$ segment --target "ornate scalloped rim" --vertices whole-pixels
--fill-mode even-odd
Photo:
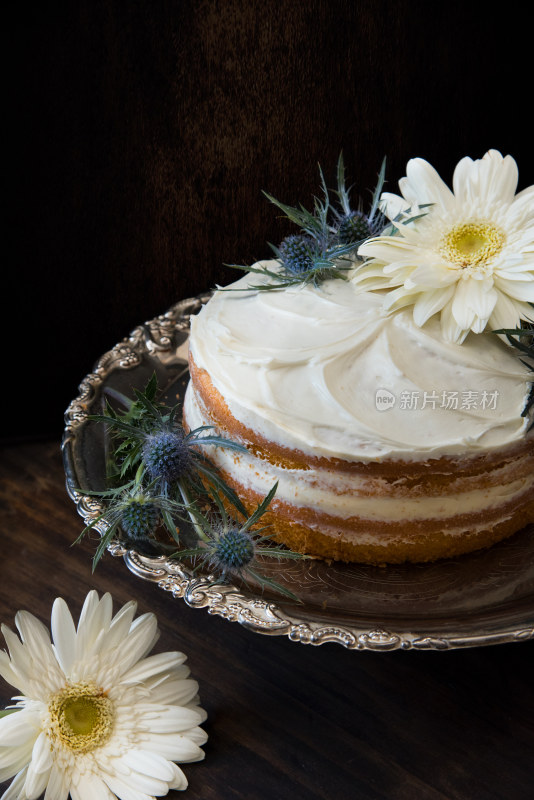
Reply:
[[[303,621],[293,617],[276,604],[267,602],[258,597],[245,595],[234,586],[217,583],[213,575],[193,575],[183,563],[161,557],[149,558],[134,551],[127,551],[117,539],[107,547],[112,556],[123,558],[133,575],[152,582],[193,608],[207,608],[209,613],[240,624],[253,632],[268,635],[286,635],[291,641],[318,646],[332,641],[348,649],[381,652],[396,650],[443,650],[534,639],[534,628],[478,635],[440,637],[394,632],[376,628],[365,630],[325,624],[320,621]],[[141,363],[142,356],[148,354],[163,364],[173,360],[175,333],[189,330],[189,318],[209,299],[210,293],[178,302],[164,314],[134,329],[128,336],[100,358],[93,372],[86,376],[79,387],[79,395],[70,404],[65,413],[65,427],[62,448],[67,475],[67,490],[86,526],[105,510],[105,505],[95,497],[85,495],[74,486],[70,478],[69,464],[78,431],[87,421],[91,406],[108,375],[116,369],[130,369]],[[101,535],[107,530],[107,522],[102,518],[93,528]]]

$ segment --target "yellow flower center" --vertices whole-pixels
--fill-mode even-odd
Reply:
[[[472,271],[482,271],[491,259],[500,252],[505,242],[505,235],[497,226],[489,222],[477,222],[475,223],[468,223],[456,226],[443,237],[440,248],[441,253],[453,266]]]
[[[113,703],[103,690],[90,683],[80,682],[65,687],[54,695],[48,705],[51,725],[49,735],[76,754],[86,753],[104,744],[108,739],[112,731],[114,715]]]

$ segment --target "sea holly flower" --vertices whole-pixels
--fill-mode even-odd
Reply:
[[[225,580],[231,575],[252,576],[262,586],[279,586],[260,574],[261,566],[256,557],[297,558],[303,557],[285,548],[265,548],[268,536],[259,537],[257,529],[253,533],[249,530],[266,511],[274,496],[275,486],[250,517],[243,502],[204,455],[201,448],[205,445],[219,446],[246,452],[245,447],[223,437],[205,434],[212,426],[202,426],[187,433],[175,420],[176,411],[156,402],[157,382],[154,375],[143,391],[136,391],[136,400],[132,401],[113,390],[112,394],[127,410],[119,413],[108,405],[107,415],[91,416],[92,420],[106,423],[114,435],[115,447],[111,449],[111,483],[105,491],[90,493],[103,498],[105,508],[81,533],[77,541],[96,526],[103,530],[93,561],[93,570],[117,534],[122,544],[146,555],[184,556],[186,552],[200,556],[201,563],[208,564]],[[184,525],[187,532],[198,540],[198,548],[176,553],[176,544],[181,545],[179,531]],[[219,510],[217,525],[206,510],[211,507]],[[242,517],[246,522],[238,523],[229,516],[224,503],[235,517]],[[162,537],[165,528],[170,536]]]
[[[217,513],[210,515],[202,513],[196,505],[190,505],[189,511],[199,539],[199,546],[175,553],[177,559],[192,558],[197,561],[197,566],[203,566],[213,571],[224,581],[238,578],[247,584],[251,579],[263,588],[270,588],[298,602],[298,598],[290,591],[262,573],[261,560],[274,558],[278,560],[286,558],[297,559],[308,558],[308,556],[275,546],[271,533],[264,533],[270,526],[258,527],[258,523],[267,511],[275,495],[277,488],[276,483],[268,494],[248,517],[245,508],[240,504],[240,514],[245,518],[245,522],[237,522],[233,515],[229,516],[221,496],[214,492],[213,498],[217,507]]]
[[[143,442],[142,459],[151,478],[160,481],[165,484],[170,484],[188,474],[193,466],[193,454],[188,439],[182,429],[169,430],[163,429],[157,430],[147,435]]]
[[[139,494],[129,499],[124,505],[121,515],[121,526],[127,535],[133,539],[141,539],[152,536],[160,520],[160,514],[156,503],[150,495]]]
[[[262,291],[276,290],[295,285],[311,284],[318,286],[327,279],[347,279],[347,272],[353,268],[358,245],[370,236],[381,232],[387,222],[379,207],[379,199],[385,176],[385,159],[382,164],[369,213],[364,214],[360,201],[357,209],[352,209],[349,196],[350,192],[346,187],[343,157],[340,153],[337,168],[337,190],[333,191],[337,198],[337,205],[333,201],[320,166],[319,168],[322,196],[314,198],[313,210],[309,211],[301,205],[297,207],[286,205],[264,191],[266,198],[281,210],[287,218],[301,229],[301,234],[286,237],[279,246],[270,245],[279,264],[279,270],[263,266],[250,267],[234,264],[227,265],[233,268],[264,276],[268,281],[247,288]],[[242,291],[242,289],[228,288],[220,291]]]
[[[335,233],[337,239],[342,245],[351,244],[355,250],[363,241],[382,232],[388,222],[380,207],[380,199],[385,180],[386,159],[383,160],[373,195],[370,209],[368,213],[364,213],[361,198],[356,209],[351,208],[350,191],[346,187],[344,159],[341,152],[338,160],[337,171],[337,183],[338,187],[336,192],[341,210],[333,208],[333,213],[336,220]]]
[[[455,169],[452,192],[429,163],[419,158],[408,161],[407,174],[399,183],[402,196],[387,193],[382,195],[382,208],[392,222],[392,234],[372,238],[359,247],[358,255],[368,259],[352,279],[364,289],[385,291],[384,310],[389,311],[412,305],[415,324],[422,326],[432,316],[439,313],[444,339],[461,344],[470,331],[480,333],[487,328],[515,328],[524,320],[533,320],[534,284],[534,185],[517,194],[518,170],[515,160],[492,149],[480,160],[462,159]]]
[[[141,484],[147,477],[163,497],[170,497],[175,500],[186,491],[205,492],[204,479],[211,481],[233,501],[236,495],[225,485],[202,452],[206,446],[219,447],[246,452],[245,446],[224,437],[208,433],[214,426],[201,426],[186,433],[176,419],[178,406],[171,408],[155,402],[157,387],[156,377],[152,376],[144,391],[135,390],[136,401],[114,393],[127,410],[123,413],[118,413],[108,404],[105,415],[91,415],[90,420],[107,423],[118,443],[113,452],[117,471],[115,480],[120,481],[137,469],[136,483]]]
[[[178,764],[201,760],[207,736],[200,726],[207,716],[199,706],[198,683],[190,678],[184,653],[170,652],[148,656],[158,636],[156,617],[149,612],[135,619],[136,602],[128,602],[113,617],[111,595],[100,597],[92,590],[87,596],[76,628],[66,602],[59,597],[54,603],[51,618],[53,643],[45,626],[29,612],[19,611],[14,619],[21,639],[6,626],[1,627],[10,653],[0,650],[0,675],[18,690],[12,713],[0,719],[0,781],[14,778],[4,797],[13,800],[37,800],[44,791],[46,800],[76,800],[101,800],[160,797],[172,789],[185,789],[188,781]]]
[[[102,534],[93,559],[93,572],[112,539],[122,531],[121,542],[126,546],[150,556],[163,554],[172,551],[172,545],[156,538],[155,534],[160,525],[164,525],[171,537],[178,543],[177,523],[188,517],[183,504],[163,495],[155,492],[155,481],[144,487],[140,482],[142,467],[138,471],[133,481],[118,488],[92,493],[102,498],[105,504],[105,510],[93,519],[81,533],[76,541],[79,541],[104,519],[107,526]]]
[[[288,274],[296,276],[308,273],[314,268],[314,258],[319,255],[319,250],[317,245],[311,237],[300,235],[293,235],[285,238],[282,242],[278,250],[281,263],[283,270]]]

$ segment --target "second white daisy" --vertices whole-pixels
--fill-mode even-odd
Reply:
[[[69,792],[73,800],[110,800],[115,796],[129,800],[145,800],[164,795],[171,789],[186,789],[187,781],[177,762],[197,761],[205,757],[201,747],[208,737],[199,726],[207,716],[198,705],[198,683],[190,679],[183,652],[171,652],[147,657],[158,637],[157,622],[153,614],[146,614],[134,620],[137,603],[129,602],[113,617],[111,596],[107,594],[100,599],[94,590],[86,597],[77,629],[65,602],[60,597],[55,601],[52,612],[53,645],[46,627],[30,613],[22,611],[15,616],[20,639],[6,626],[1,626],[10,654],[0,650],[0,675],[20,691],[13,713],[0,719],[0,782],[15,776],[4,796],[5,800],[33,800],[45,792],[45,800],[67,800]]]
[[[461,343],[469,332],[479,333],[486,329],[515,328],[521,319],[534,320],[534,310],[529,303],[534,303],[534,185],[517,194],[518,171],[515,160],[492,149],[480,160],[462,159],[455,168],[452,192],[429,163],[420,158],[409,160],[407,167],[407,176],[399,181],[402,197],[388,193],[382,195],[382,209],[395,225],[396,234],[374,237],[359,247],[358,255],[368,259],[352,279],[366,290],[387,290],[383,306],[387,312],[412,304],[414,320],[420,327],[434,314],[439,313],[445,340]]]

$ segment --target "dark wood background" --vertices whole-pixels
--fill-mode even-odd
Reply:
[[[497,13],[480,3],[391,0],[195,0],[152,2],[138,0],[75,0],[66,4],[42,3],[27,14],[22,4],[7,32],[10,61],[6,161],[13,180],[8,192],[6,279],[16,284],[1,293],[13,318],[4,345],[17,402],[1,433],[11,437],[60,434],[62,413],[96,359],[141,322],[166,310],[173,302],[237,277],[224,263],[249,263],[270,253],[266,241],[277,243],[288,230],[261,193],[262,188],[289,203],[309,203],[318,186],[318,161],[331,182],[339,150],[344,151],[350,178],[365,196],[373,188],[382,158],[387,155],[389,187],[395,189],[410,156],[424,156],[450,181],[455,163],[466,154],[478,158],[491,147],[514,155],[519,164],[521,187],[534,182],[531,123],[527,119],[531,96],[531,34],[519,3],[509,3]]]
[[[236,277],[223,263],[252,261],[268,254],[266,240],[277,242],[288,230],[260,193],[263,188],[288,203],[308,202],[317,188],[317,162],[321,162],[331,184],[338,151],[344,150],[350,178],[364,193],[373,187],[382,157],[387,155],[389,187],[394,189],[409,157],[424,156],[449,180],[455,163],[464,155],[479,157],[492,146],[517,157],[521,188],[534,182],[531,122],[531,32],[520,3],[508,3],[492,12],[487,4],[417,0],[218,0],[161,2],[80,0],[13,10],[6,27],[9,60],[6,165],[12,181],[8,184],[4,278],[4,395],[10,411],[2,419],[1,484],[0,620],[12,625],[16,609],[27,607],[47,621],[54,596],[64,595],[77,613],[89,587],[112,591],[118,604],[137,596],[141,611],[155,610],[163,628],[159,650],[185,649],[209,713],[206,763],[187,768],[191,798],[259,800],[526,800],[534,795],[531,762],[534,747],[533,642],[449,653],[353,653],[331,644],[314,650],[279,638],[263,638],[184,605],[129,574],[120,563],[107,556],[93,577],[89,566],[95,542],[69,547],[82,526],[65,491],[59,449],[63,411],[97,358],[142,321],[161,313],[175,301]],[[4,705],[12,691],[2,682],[0,700]]]

